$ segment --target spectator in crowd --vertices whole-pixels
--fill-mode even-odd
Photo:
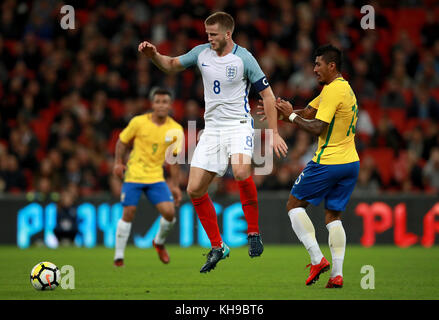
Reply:
[[[424,181],[422,173],[422,167],[418,156],[412,149],[407,151],[401,152],[395,163],[393,167],[394,171],[392,182],[393,187],[400,191],[407,193],[412,192],[418,192],[424,190]]]
[[[424,24],[421,29],[420,32],[422,36],[422,41],[423,45],[427,48],[431,48],[435,42],[435,41],[439,39],[439,36],[437,30],[439,30],[439,22],[436,18],[437,15],[435,10],[427,10],[426,13],[425,20]]]
[[[424,150],[423,131],[421,127],[418,126],[407,132],[405,136],[406,142],[405,144],[407,149],[415,154],[417,158],[421,158],[423,154]]]
[[[384,67],[384,64],[381,57],[377,52],[375,45],[377,40],[373,33],[368,33],[361,39],[361,43],[362,51],[359,58],[365,62],[368,67],[365,76],[366,78],[378,87],[382,85],[382,71]]]
[[[437,88],[439,87],[439,62],[435,61],[433,54],[428,51],[424,53],[424,57],[419,65],[415,75],[415,84],[417,85],[426,87],[430,89]]]
[[[19,161],[18,163],[17,157],[11,154],[2,157],[2,163],[0,163],[0,173],[1,179],[4,181],[5,187],[4,191],[16,193],[27,189],[27,182],[25,177],[22,171],[19,166]]]
[[[397,87],[401,90],[413,89],[414,81],[414,79],[413,79],[408,75],[405,63],[401,61],[395,61],[394,65],[393,63],[391,78],[395,83]],[[398,52],[402,54],[401,60],[405,59],[404,55],[403,55],[402,51],[396,51]]]
[[[431,150],[436,147],[439,147],[439,126],[438,122],[434,121],[429,121],[424,133],[423,150],[422,158],[427,161],[431,155]]]
[[[288,81],[288,86],[292,91],[294,95],[298,95],[309,99],[317,88],[318,84],[316,79],[314,75],[313,66],[311,63],[308,63],[295,73],[292,74]]]
[[[371,65],[367,63],[367,61],[359,57],[354,63],[354,75],[352,81],[353,90],[356,94],[357,100],[361,103],[364,99],[369,100],[375,100],[377,93],[376,87],[374,82],[368,78],[369,70],[371,67]]]
[[[388,147],[394,149],[392,150],[398,151],[404,145],[403,139],[400,133],[396,129],[392,123],[388,116],[384,115],[379,119],[378,124],[374,133],[371,138],[370,143],[370,147],[379,148],[384,147]]]
[[[359,173],[358,180],[353,192],[353,195],[360,196],[370,196],[379,194],[381,187],[381,180],[379,175],[373,163],[373,158],[368,157],[362,160],[362,162]]]
[[[421,85],[416,88],[414,97],[412,103],[407,110],[407,118],[416,118],[425,120],[428,119],[432,119],[439,122],[439,103],[434,97],[430,95],[428,88]]]
[[[44,203],[51,201],[57,201],[59,197],[59,194],[52,184],[52,180],[47,176],[42,176],[34,183],[35,187],[27,193],[27,199],[30,201],[35,201]]]
[[[49,157],[45,157],[40,163],[39,165],[39,169],[35,175],[34,176],[33,186],[37,186],[39,181],[44,178],[47,178],[50,182],[51,188],[54,190],[59,190],[62,186],[61,182],[61,178],[59,170],[55,170],[51,160]]]
[[[394,57],[394,61],[403,62],[405,65],[408,75],[413,79],[417,70],[419,62],[420,55],[416,47],[408,34],[404,29],[398,33],[398,38],[395,44],[393,45],[392,50],[394,54],[397,52],[399,56]]]
[[[401,91],[401,87],[397,84],[397,82],[394,78],[390,78],[387,83],[388,86],[386,91],[385,91],[381,97],[380,101],[380,105],[382,108],[395,109],[405,109],[406,107],[405,98]]]
[[[375,127],[371,118],[368,111],[364,109],[360,109],[359,111],[357,123],[356,128],[356,147],[358,152],[361,152],[369,146],[370,140],[373,135],[374,135],[375,131]]]
[[[432,189],[430,190],[436,193],[439,193],[439,147],[434,147],[436,148],[431,149],[431,154],[428,161],[425,165],[422,172],[424,180],[425,185],[426,185]]]
[[[181,122],[183,126],[186,130],[188,127],[189,121],[195,121],[196,123],[195,125],[197,132],[202,129],[204,129],[204,119],[201,114],[202,114],[201,108],[200,107],[197,101],[191,99],[186,102],[184,106],[184,116]]]

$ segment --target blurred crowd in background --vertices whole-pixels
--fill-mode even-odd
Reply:
[[[209,14],[221,10],[232,14],[235,19],[234,41],[253,53],[269,80],[275,95],[289,100],[295,108],[302,108],[321,91],[313,72],[313,52],[320,44],[331,43],[344,51],[343,75],[350,83],[357,97],[360,111],[356,131],[357,147],[361,157],[361,168],[355,194],[370,195],[387,192],[439,193],[439,10],[434,1],[333,1],[183,0],[115,1],[77,0],[72,3],[75,10],[75,29],[63,30],[60,25],[62,2],[54,0],[26,1],[6,0],[1,3],[0,38],[0,193],[26,193],[30,199],[48,199],[67,189],[80,196],[108,193],[118,199],[122,182],[112,175],[115,142],[120,132],[133,116],[146,112],[150,107],[148,99],[152,88],[165,87],[172,91],[175,100],[172,116],[187,129],[189,120],[196,121],[197,130],[203,129],[203,86],[198,70],[193,67],[175,75],[164,74],[136,50],[142,40],[153,42],[161,53],[173,56],[184,54],[196,45],[207,42],[203,21]],[[259,190],[287,190],[316,151],[316,138],[288,123],[279,123],[281,133],[289,147],[288,157],[275,160],[272,174],[254,176]],[[375,8],[375,29],[362,30],[360,9],[366,3]],[[230,170],[223,179],[218,179],[212,191],[225,194],[238,192]],[[250,103],[257,128],[265,128],[256,113],[258,95],[252,91]],[[189,166],[184,164],[180,183],[182,188],[186,187]]]

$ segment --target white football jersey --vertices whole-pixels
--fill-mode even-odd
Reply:
[[[178,57],[181,64],[186,68],[195,65],[197,65],[201,73],[204,87],[205,111],[204,115],[205,123],[205,129],[215,129],[237,125],[245,121],[253,124],[253,120],[250,113],[250,106],[248,101],[248,97],[251,85],[259,92],[269,86],[268,82],[258,63],[251,53],[246,49],[235,44],[232,51],[225,56],[221,57],[217,55],[216,51],[212,50],[209,43],[195,47],[187,53]]]

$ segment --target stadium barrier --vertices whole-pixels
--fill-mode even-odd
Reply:
[[[419,195],[385,195],[370,197],[352,197],[342,218],[345,228],[348,244],[360,244],[367,247],[379,244],[391,244],[401,247],[416,245],[427,247],[435,245],[439,231],[439,201],[437,196]],[[27,248],[33,245],[44,244],[50,247],[56,247],[53,230],[56,224],[56,203],[41,203],[27,201],[25,197],[3,196],[0,200],[2,211],[2,222],[0,226],[0,244],[14,244],[21,248]],[[86,247],[101,245],[114,248],[116,224],[122,213],[122,207],[118,200],[105,197],[83,198],[78,204],[77,217],[79,232],[75,239],[76,245]],[[259,192],[260,228],[265,244],[298,244],[299,242],[292,230],[285,208],[288,191],[283,192]],[[238,196],[213,197],[223,238],[230,247],[246,246],[246,224]],[[195,245],[209,248],[209,242],[190,201],[185,197],[177,211],[177,224],[168,239],[168,243],[178,244],[183,247]],[[158,227],[159,219],[158,212],[146,199],[142,198],[134,221],[129,242],[140,248],[150,248]],[[324,221],[324,208],[322,203],[319,207],[308,206],[307,211],[315,226],[318,243],[327,244],[328,236]]]

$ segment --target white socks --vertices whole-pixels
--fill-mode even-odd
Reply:
[[[339,275],[342,276],[342,271],[345,252],[346,244],[346,235],[344,229],[340,220],[336,220],[326,225],[328,230],[329,234],[328,242],[330,249],[332,257],[332,264],[331,277],[335,277]]]
[[[301,241],[307,250],[310,255],[312,265],[319,264],[323,256],[315,237],[315,229],[304,208],[299,207],[297,208],[291,209],[288,213],[291,221],[292,227],[299,240]]]
[[[127,241],[129,237],[132,223],[131,222],[127,222],[121,219],[120,219],[117,225],[116,233],[116,237],[115,252],[114,260],[119,259],[123,259],[124,257],[124,252],[126,247]]]
[[[173,227],[176,221],[176,220],[175,216],[172,221],[169,221],[162,217],[160,219],[160,224],[159,229],[155,237],[154,242],[157,244],[161,245],[165,243],[166,238]]]
[[[299,240],[302,242],[310,255],[312,265],[319,264],[323,256],[315,237],[315,229],[304,208],[299,207],[293,209],[288,212],[291,221],[292,227]],[[326,225],[329,234],[328,241],[332,257],[332,268],[330,278],[343,275],[342,271],[346,245],[346,235],[341,220],[335,220]]]
[[[118,222],[116,232],[116,236],[115,253],[114,260],[119,259],[123,259],[126,246],[130,233],[132,223],[124,221],[121,218]],[[167,236],[174,226],[176,221],[175,217],[171,222],[161,217],[160,220],[160,224],[159,229],[155,237],[154,242],[160,245],[164,244]]]

